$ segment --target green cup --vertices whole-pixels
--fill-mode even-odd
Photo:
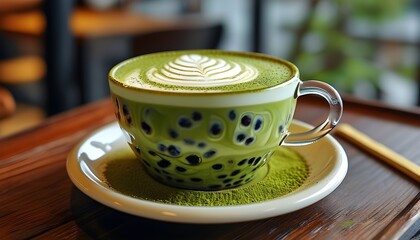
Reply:
[[[331,86],[319,81],[300,81],[297,67],[286,61],[261,54],[217,51],[219,50],[196,50],[167,52],[139,56],[120,63],[111,69],[109,76],[110,90],[119,124],[128,143],[145,167],[148,173],[160,182],[175,187],[199,190],[218,190],[240,186],[251,181],[259,174],[278,145],[299,145],[310,144],[327,134],[338,122],[342,113],[342,102],[340,96]],[[295,110],[297,98],[304,95],[315,95],[323,97],[330,104],[330,112],[325,122],[308,132],[295,134],[288,131]]]

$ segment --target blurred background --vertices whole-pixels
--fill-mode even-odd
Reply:
[[[117,63],[129,57],[157,51],[207,48],[264,53],[291,61],[300,68],[302,80],[316,79],[330,83],[342,93],[356,96],[365,99],[371,99],[404,108],[417,108],[420,103],[420,0],[172,0],[0,0],[0,137],[4,137],[40,123],[47,117],[81,105],[108,97],[107,75],[110,68]]]

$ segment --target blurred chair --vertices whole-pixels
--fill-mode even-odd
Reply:
[[[35,125],[41,122],[45,118],[43,109],[30,103],[22,103],[19,98],[12,89],[30,85],[35,85],[44,79],[46,70],[44,59],[36,54],[26,52],[27,48],[21,49],[14,40],[7,37],[0,32],[0,138],[7,136]],[[35,9],[41,7],[43,0],[0,0],[0,14],[5,14]],[[26,95],[26,93],[21,93],[20,95]]]
[[[5,86],[13,87],[22,84],[29,84],[40,81],[44,78],[46,66],[44,61],[40,56],[19,56],[0,60],[0,138],[20,131],[40,123],[44,118],[44,111],[39,107],[21,103],[16,103],[16,99],[12,94]]]
[[[133,55],[141,55],[156,52],[176,50],[205,49],[216,49],[220,42],[223,31],[223,25],[219,22],[210,22],[199,20],[193,20],[169,29],[145,33],[133,37]]]

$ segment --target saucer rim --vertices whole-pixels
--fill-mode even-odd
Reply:
[[[329,134],[324,137],[332,146],[336,151],[337,157],[333,159],[335,162],[333,169],[326,175],[315,183],[311,183],[309,187],[301,191],[295,191],[286,195],[269,200],[255,203],[231,206],[189,206],[175,205],[149,201],[129,196],[118,192],[107,187],[105,183],[98,179],[91,179],[82,169],[77,153],[84,143],[89,139],[110,128],[118,127],[118,122],[112,122],[101,127],[89,134],[76,145],[68,154],[66,164],[67,172],[71,180],[77,188],[91,198],[107,206],[120,211],[137,216],[151,219],[171,222],[201,224],[212,224],[241,222],[262,219],[281,215],[293,212],[313,204],[324,198],[333,192],[343,182],[348,170],[348,162],[346,153],[340,143]],[[311,128],[312,126],[304,122],[297,120],[293,120],[293,124],[305,128]],[[288,147],[298,151],[299,147]],[[122,141],[121,137],[115,141]]]

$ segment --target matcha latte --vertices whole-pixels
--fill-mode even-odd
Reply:
[[[149,174],[157,180],[171,186],[182,188],[204,190],[218,190],[240,186],[248,183],[261,174],[261,170],[277,147],[282,144],[297,145],[310,143],[325,135],[337,123],[341,113],[341,98],[329,85],[315,81],[303,82],[299,79],[297,67],[286,61],[259,54],[218,51],[212,50],[200,50],[198,51],[180,51],[151,54],[129,59],[115,66],[110,72],[109,78],[111,94],[117,119],[127,141]],[[321,126],[307,133],[295,135],[287,132],[292,120],[298,96],[312,94],[326,98],[332,109],[328,120]]]

